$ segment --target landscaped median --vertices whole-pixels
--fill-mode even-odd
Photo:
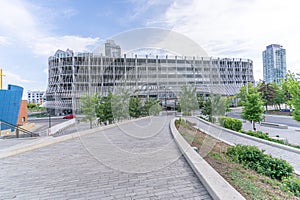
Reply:
[[[178,131],[175,125],[175,119],[173,119],[170,124],[171,132],[180,150],[183,154],[193,170],[200,180],[204,185],[213,199],[219,200],[224,199],[224,200],[231,199],[246,199],[236,190],[219,174],[193,149],[190,145],[181,135]]]
[[[171,125],[171,130],[178,145],[192,167],[195,170],[194,163],[205,165],[209,164],[216,171],[221,175],[223,180],[228,182],[235,188],[234,191],[239,191],[242,196],[247,199],[299,199],[300,186],[299,179],[294,176],[292,166],[282,159],[274,158],[269,155],[264,154],[264,152],[253,146],[246,146],[242,145],[232,146],[208,135],[198,129],[193,127],[195,125],[183,120],[176,121],[176,131],[172,130],[172,124],[175,126],[175,122],[174,119]],[[215,189],[220,193],[219,199],[234,199],[230,192],[226,193],[227,189],[222,190],[224,184],[215,182],[206,183],[213,187],[218,184],[222,186]],[[213,176],[205,170],[209,169],[202,166],[202,168],[199,167],[200,172],[195,171],[199,177],[201,181],[207,176]],[[199,150],[199,156],[190,146],[197,147]],[[195,162],[190,161],[193,159],[199,160]],[[221,180],[217,176],[213,179]],[[201,164],[205,162],[207,164]]]

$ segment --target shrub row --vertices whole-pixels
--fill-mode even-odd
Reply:
[[[270,155],[264,154],[264,151],[261,150],[254,146],[236,145],[237,146],[229,147],[227,150],[226,154],[234,161],[242,164],[242,165],[246,167],[254,170],[261,174],[268,176],[274,179],[283,180],[284,178],[288,178],[292,176],[293,172],[293,168],[289,163],[282,159],[274,158]]]
[[[185,128],[193,130],[192,129],[193,124],[191,124],[187,121],[181,118],[176,120],[175,121],[175,125],[177,129],[181,126],[185,127]]]
[[[282,189],[288,190],[294,193],[296,197],[297,196],[300,196],[300,179],[295,178],[292,178],[288,179],[284,179],[283,182],[284,188]]]
[[[284,141],[276,139],[270,138],[267,134],[260,131],[239,131],[242,133],[252,136],[266,140],[274,142],[281,144],[284,144]]]
[[[223,116],[218,118],[220,125],[226,128],[236,131],[241,131],[242,127],[242,122],[240,120],[233,118]]]

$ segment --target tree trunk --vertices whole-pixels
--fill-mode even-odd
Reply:
[[[92,129],[92,120],[90,120],[90,129]]]
[[[255,124],[255,123],[256,122],[252,121],[253,130],[256,131]]]
[[[266,111],[268,111],[267,102],[265,105]]]

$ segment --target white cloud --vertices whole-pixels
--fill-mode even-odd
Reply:
[[[25,83],[32,83],[32,81],[22,78],[22,75],[14,73],[9,71],[5,71],[4,74],[5,76],[3,78],[3,85],[7,85],[8,83],[11,84],[17,85],[21,85]]]
[[[164,6],[170,4],[171,0],[136,0],[130,0],[128,1],[135,5],[135,7],[132,11],[132,13],[129,17],[130,20],[134,20],[141,16],[146,15],[144,14],[152,8],[152,7],[157,6],[159,7]],[[153,11],[152,9],[151,11]]]
[[[1,5],[0,10],[1,16],[6,16],[0,18],[0,32],[4,33],[9,36],[15,38],[15,41],[22,42],[26,44],[30,48],[34,54],[39,55],[44,55],[49,56],[59,48],[63,50],[69,48],[75,51],[84,51],[88,49],[88,46],[96,44],[99,40],[99,38],[81,37],[80,36],[66,35],[60,36],[54,35],[47,31],[46,25],[42,24],[43,22],[38,20],[38,19],[30,10],[30,5],[23,2],[19,0],[13,0],[9,1],[1,1]],[[66,18],[76,14],[76,10],[70,9],[66,9],[63,14]],[[0,36],[0,44],[2,43]]]
[[[93,45],[97,43],[99,40],[99,38],[89,38],[91,37],[85,38],[77,36],[67,35],[68,36],[54,37],[42,37],[36,40],[36,41],[33,47],[33,52],[38,55],[43,55],[47,56],[54,54],[57,49],[65,50],[68,48],[77,51],[85,51],[89,50],[88,47]]]
[[[262,79],[262,58],[261,54],[267,45],[274,43],[278,43],[287,49],[287,63],[288,69],[295,71],[299,71],[300,59],[298,59],[300,50],[299,39],[300,28],[296,25],[300,23],[300,13],[298,12],[299,4],[297,0],[289,0],[285,1],[275,0],[248,0],[244,1],[236,0],[220,0],[202,1],[196,0],[187,2],[175,0],[167,10],[163,19],[159,19],[159,22],[165,22],[167,27],[173,27],[174,30],[187,35],[200,44],[210,55],[218,57],[244,57],[254,60],[254,71],[256,80]]]
[[[46,68],[43,70],[43,74],[44,73],[48,75],[48,68]]]
[[[7,37],[1,36],[0,37],[0,45],[6,46],[11,44],[11,43]]]
[[[62,13],[63,17],[68,18],[72,17],[78,13],[78,11],[74,9],[70,8],[66,8],[68,9],[64,9]]]

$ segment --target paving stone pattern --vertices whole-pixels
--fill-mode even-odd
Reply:
[[[203,185],[195,175],[183,156],[181,156],[177,147],[171,137],[168,126],[169,118],[165,119],[161,118],[146,120],[117,127],[60,143],[0,160],[0,199],[105,199],[211,199]]]

